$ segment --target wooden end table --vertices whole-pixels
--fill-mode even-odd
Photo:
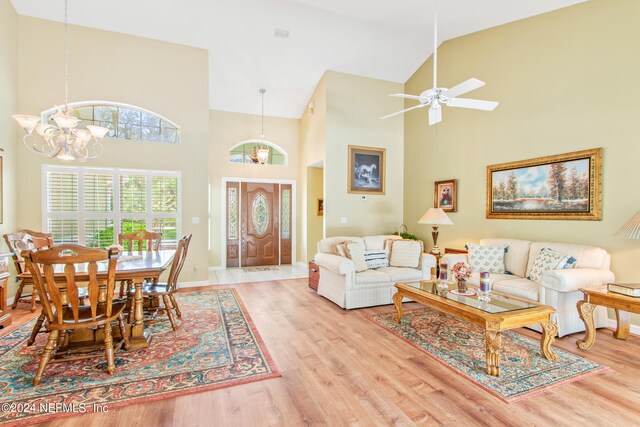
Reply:
[[[425,281],[404,282],[395,284],[398,292],[392,297],[397,312],[396,323],[400,323],[403,315],[402,301],[404,297],[408,298],[441,312],[464,320],[484,328],[486,345],[486,371],[488,375],[500,376],[499,360],[502,341],[501,336],[502,331],[540,323],[542,327],[542,334],[540,343],[542,355],[549,360],[555,361],[560,359],[551,347],[558,330],[557,326],[551,319],[551,315],[556,311],[553,307],[495,292],[491,292],[491,302],[479,302],[476,296],[457,296],[445,291],[439,291],[435,280]],[[449,283],[449,289],[457,289],[457,284]]]
[[[613,334],[615,338],[625,340],[629,337],[630,325],[629,312],[640,314],[640,299],[609,291],[604,286],[603,288],[585,289],[579,289],[584,293],[584,298],[576,304],[581,319],[585,325],[585,335],[583,339],[575,341],[578,348],[585,350],[589,349],[595,342],[596,333],[593,315],[596,306],[612,307],[615,311],[617,322],[617,326],[616,330]]]

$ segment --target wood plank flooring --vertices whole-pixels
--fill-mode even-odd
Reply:
[[[365,319],[363,315],[393,311],[393,305],[346,312],[306,287],[306,280],[296,279],[235,285],[283,377],[110,411],[105,414],[92,414],[50,422],[48,426],[255,426],[345,425],[356,426],[384,425],[505,426],[575,426],[585,424],[600,426],[619,426],[640,425],[640,337],[632,335],[627,342],[614,339],[610,330],[599,329],[594,347],[586,353],[577,349],[575,342],[581,333],[555,341],[556,346],[611,367],[608,372],[556,388],[540,395],[511,404],[506,404],[426,356],[420,351]],[[27,310],[14,310],[14,326],[31,318]],[[521,329],[523,334],[539,339],[537,332]],[[405,305],[407,309],[420,306],[413,303]]]

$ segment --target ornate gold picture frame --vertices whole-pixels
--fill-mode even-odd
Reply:
[[[490,219],[537,219],[560,220],[602,220],[602,164],[603,148],[596,148],[587,150],[520,161],[487,166],[487,180],[486,217]]]
[[[386,153],[386,149],[382,148],[355,146],[348,146],[349,163],[348,168],[348,193],[353,194],[364,194],[381,195],[385,194]]]

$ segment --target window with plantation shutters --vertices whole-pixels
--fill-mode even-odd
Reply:
[[[104,247],[117,243],[118,233],[129,233],[145,229],[163,233],[162,248],[176,247],[179,234],[180,214],[180,174],[176,172],[164,172],[137,170],[103,169],[76,167],[43,166],[44,218],[43,228],[52,233],[56,244],[67,243],[76,243],[91,247]]]

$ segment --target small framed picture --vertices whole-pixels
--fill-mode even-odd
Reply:
[[[443,209],[446,212],[456,212],[457,208],[456,200],[457,196],[457,190],[456,179],[451,180],[437,181],[434,185],[434,207]]]
[[[351,194],[360,194],[385,195],[385,162],[386,150],[381,148],[354,146],[349,145],[348,150],[349,161],[348,182],[348,187],[347,192]]]
[[[321,198],[317,199],[317,216],[323,216],[324,212],[324,203],[323,199],[319,199]]]

